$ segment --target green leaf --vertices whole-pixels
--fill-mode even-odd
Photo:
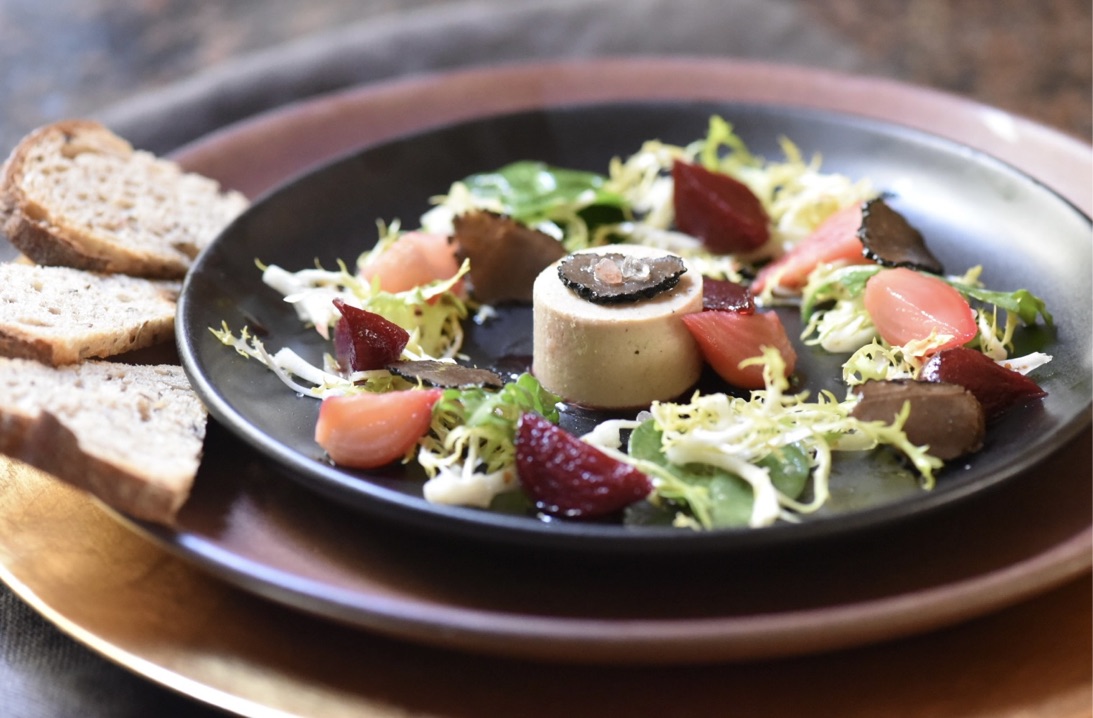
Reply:
[[[672,527],[676,512],[672,506],[661,503],[655,503],[648,500],[641,500],[627,506],[623,511],[623,525],[642,527],[647,526]]]
[[[527,515],[531,514],[534,508],[533,504],[523,492],[518,491],[507,491],[494,496],[488,507],[490,511],[507,514],[516,515]]]
[[[493,172],[475,174],[465,179],[464,183],[474,196],[499,201],[505,212],[518,221],[530,224],[553,215],[557,209],[574,213],[595,204],[623,208],[628,205],[622,197],[604,189],[606,178],[601,174],[578,170],[553,167],[539,161],[518,161]]]
[[[759,161],[750,151],[745,143],[735,132],[733,125],[720,116],[715,115],[710,118],[706,137],[701,149],[700,160],[705,169],[716,172],[724,172],[728,169],[725,165],[758,165]]]
[[[710,513],[714,527],[725,527],[748,526],[754,501],[752,487],[743,479],[723,471],[711,468],[707,479],[709,484]]]
[[[645,421],[631,432],[628,448],[631,457],[656,464],[666,470],[678,483],[662,483],[657,490],[662,499],[685,504],[700,522],[712,527],[736,527],[747,526],[751,517],[754,500],[752,486],[742,478],[713,466],[702,464],[675,465],[668,461],[662,450],[662,434],[653,421]],[[793,498],[800,496],[807,484],[811,468],[808,454],[796,444],[781,448],[757,463],[770,471],[771,480],[779,491]]]
[[[1025,325],[1035,324],[1038,316],[1043,316],[1045,323],[1049,326],[1053,325],[1053,318],[1046,307],[1046,302],[1026,289],[1022,289],[1010,292],[990,290],[957,282],[949,283],[966,296],[985,303],[991,304],[1019,317]]]
[[[440,408],[458,415],[460,424],[470,427],[493,425],[508,433],[524,413],[534,412],[557,424],[559,417],[557,405],[560,398],[546,390],[531,373],[523,373],[514,381],[506,383],[499,391],[492,391],[479,387],[445,390],[440,403]]]
[[[792,498],[799,498],[807,485],[811,472],[811,462],[809,454],[798,444],[790,444],[780,448],[757,463],[761,466],[769,470],[772,482],[780,492]]]
[[[631,457],[653,463],[663,468],[675,479],[676,483],[662,483],[657,490],[661,498],[685,504],[700,521],[709,527],[748,526],[753,501],[751,487],[747,482],[718,468],[706,465],[677,466],[668,461],[661,448],[662,434],[653,421],[645,421],[631,432],[628,451]]]
[[[873,265],[852,265],[839,268],[825,274],[819,281],[811,282],[806,286],[802,295],[801,312],[803,321],[807,323],[816,307],[830,301],[854,298],[864,293],[865,283],[884,267]]]
[[[668,464],[662,450],[662,432],[656,428],[654,421],[648,420],[643,422],[631,432],[628,444],[628,452],[631,457],[641,460],[651,461],[663,466]]]
[[[516,426],[521,416],[528,412],[535,412],[556,423],[558,419],[558,397],[545,390],[532,375],[525,373],[512,382],[507,383],[497,392],[478,387],[446,389],[434,407],[431,433],[422,439],[421,447],[437,461],[461,453],[473,443],[476,461],[486,466],[489,471],[496,471],[510,465],[514,459]],[[445,440],[457,435],[461,440],[447,444]]]
[[[519,376],[516,380],[505,385],[501,392],[506,402],[518,407],[523,411],[534,411],[555,424],[559,421],[559,412],[558,408],[561,398],[545,389],[533,375],[525,372]]]

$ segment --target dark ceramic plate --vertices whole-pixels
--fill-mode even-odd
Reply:
[[[476,120],[365,149],[324,166],[269,193],[227,229],[197,261],[185,285],[179,307],[180,354],[191,379],[216,420],[257,449],[287,477],[376,517],[423,529],[504,544],[533,544],[561,548],[656,551],[728,550],[837,534],[899,520],[974,495],[1036,465],[1090,423],[1091,394],[1091,248],[1089,219],[1056,194],[1011,167],[965,147],[917,131],[853,116],[773,106],[726,104],[629,103],[542,110]],[[974,457],[946,466],[934,491],[924,492],[905,476],[880,470],[872,459],[850,461],[833,484],[830,503],[800,524],[698,533],[659,528],[560,522],[427,503],[421,496],[421,475],[412,469],[362,473],[330,466],[312,439],[319,402],[292,394],[269,370],[221,345],[207,329],[221,324],[260,331],[270,350],[289,345],[306,358],[317,359],[327,347],[261,279],[255,260],[293,269],[353,259],[375,241],[375,220],[401,219],[408,228],[454,180],[519,159],[535,159],[562,166],[603,171],[612,157],[629,155],[651,137],[682,145],[704,134],[710,114],[726,116],[755,153],[780,159],[779,137],[790,137],[806,154],[821,153],[825,171],[870,178],[923,233],[950,273],[982,263],[985,283],[996,289],[1028,288],[1046,300],[1055,318],[1055,330],[1026,330],[1019,339],[1028,348],[1044,347],[1055,359],[1035,375],[1049,395],[1041,402],[1012,412],[990,428],[986,447]],[[502,308],[498,319],[482,327],[468,323],[467,354],[481,366],[530,354],[530,309]],[[798,369],[808,389],[837,389],[840,358],[802,349]],[[568,411],[562,424],[578,432],[596,417]],[[782,314],[791,336],[801,326],[793,311]]]

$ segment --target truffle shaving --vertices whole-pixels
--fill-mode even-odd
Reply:
[[[486,211],[475,211],[455,218],[454,227],[459,259],[470,259],[469,281],[471,292],[480,303],[491,304],[510,302],[532,302],[531,288],[536,277],[542,270],[565,255],[566,251],[558,240],[544,233],[525,226],[511,218]]]
[[[864,256],[888,267],[905,267],[939,274],[943,272],[942,264],[929,250],[921,233],[915,228],[899,213],[886,204],[883,198],[876,198],[865,203],[862,210],[862,222],[857,235],[863,246]]]
[[[456,363],[433,360],[396,361],[387,365],[387,369],[393,373],[406,379],[418,381],[431,386],[443,388],[464,388],[474,386],[493,388],[501,388],[504,384],[504,380],[492,370],[464,366]]]
[[[562,283],[583,298],[594,303],[603,304],[630,303],[650,298],[675,287],[686,270],[682,259],[674,255],[665,255],[657,257],[640,257],[616,253],[577,253],[565,258],[558,266],[558,273]]]

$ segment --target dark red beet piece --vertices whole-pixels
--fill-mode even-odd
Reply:
[[[920,377],[923,381],[959,384],[975,395],[983,406],[988,420],[996,418],[1012,408],[1046,396],[1046,392],[1033,380],[994,361],[978,351],[964,347],[957,347],[937,352],[923,367]]]
[[[703,277],[703,310],[714,310],[731,311],[743,314],[753,314],[755,310],[754,298],[747,287],[732,281],[707,277]]]
[[[517,471],[523,488],[538,510],[553,516],[577,519],[595,518],[612,514],[645,497],[653,490],[649,476],[629,465],[618,461],[538,415],[524,414],[519,423],[515,442]]]
[[[678,161],[673,162],[672,174],[674,185],[673,201],[677,228],[683,232],[699,238],[710,251],[717,253],[734,253],[751,251],[763,245],[769,238],[769,219],[760,201],[746,185],[727,175],[710,171],[699,165]]]
[[[398,360],[409,339],[409,335],[406,330],[377,314],[350,305],[339,299],[335,299],[334,304],[342,315],[335,325],[334,334],[335,356],[341,368],[351,371],[363,371],[381,369]]]

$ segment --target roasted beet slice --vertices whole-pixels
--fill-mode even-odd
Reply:
[[[765,291],[770,283],[776,289],[797,293],[803,289],[811,272],[818,266],[825,263],[845,265],[872,263],[864,254],[864,248],[857,234],[860,229],[863,203],[852,203],[831,214],[804,238],[784,254],[762,267],[756,276],[751,289],[756,294]]]
[[[923,367],[920,376],[923,381],[948,383],[961,385],[977,397],[982,405],[988,420],[994,419],[1012,408],[1046,396],[1046,392],[1033,380],[994,361],[978,351],[964,347],[958,347],[937,352]]]
[[[985,433],[985,414],[982,406],[972,393],[961,386],[954,384],[913,381],[869,381],[854,389],[861,399],[852,411],[852,416],[861,420],[892,422],[901,411],[905,402],[910,402],[910,413],[903,430],[910,441],[919,446],[928,446],[930,454],[942,460],[949,460],[981,449]]]
[[[419,381],[431,386],[444,388],[480,386],[494,388],[501,388],[505,382],[500,376],[491,370],[465,366],[456,363],[433,360],[416,360],[389,363],[386,368],[393,373],[414,381]]]
[[[700,239],[711,252],[726,254],[753,251],[769,240],[769,218],[762,204],[748,186],[725,174],[712,172],[699,165],[676,160],[672,168],[674,209],[676,226],[680,231]]]
[[[547,515],[576,519],[589,519],[610,515],[647,496],[653,489],[652,483],[647,475],[630,465],[617,460],[539,416],[529,413],[522,417],[517,428],[515,442],[517,470],[521,485],[538,509]]]
[[[433,407],[443,393],[441,389],[419,390],[415,389],[380,393],[366,392],[326,397],[321,404],[314,434],[315,439],[334,463],[340,466],[364,469],[376,468],[390,464],[405,457],[430,427]]]
[[[753,314],[755,310],[754,298],[750,290],[744,285],[728,280],[703,277],[703,310],[713,310],[730,311],[745,314]]]
[[[862,211],[862,222],[857,235],[863,245],[865,257],[889,267],[906,267],[938,274],[943,272],[942,264],[929,250],[921,233],[900,214],[889,206],[882,196],[865,202]]]
[[[934,334],[948,338],[938,346],[931,345],[924,350],[932,352],[962,345],[974,339],[978,331],[975,313],[965,297],[952,286],[936,275],[901,267],[882,269],[867,280],[862,299],[866,310],[880,337],[894,346],[904,346],[911,342],[927,340]]]
[[[705,361],[720,377],[733,386],[746,389],[761,389],[765,387],[764,368],[758,365],[741,366],[742,362],[763,355],[765,346],[777,350],[785,364],[785,376],[789,377],[796,368],[797,354],[778,314],[772,311],[750,313],[715,311],[685,313],[681,319],[697,343]]]
[[[596,304],[616,304],[633,302],[653,297],[676,286],[680,277],[688,270],[681,258],[674,255],[666,255],[655,257],[644,257],[618,253],[581,252],[570,255],[558,264],[558,274],[562,283],[583,298]]]
[[[398,359],[409,340],[409,335],[406,330],[377,314],[353,306],[340,299],[335,299],[334,304],[342,315],[335,325],[334,334],[335,357],[342,368],[349,371],[363,371],[379,369]]]
[[[470,259],[470,268],[468,278],[473,296],[480,302],[490,304],[509,302],[531,302],[533,281],[542,270],[565,255],[566,251],[559,241],[544,233],[527,227],[508,217],[485,211],[475,211],[457,217],[453,220],[459,260]]]

